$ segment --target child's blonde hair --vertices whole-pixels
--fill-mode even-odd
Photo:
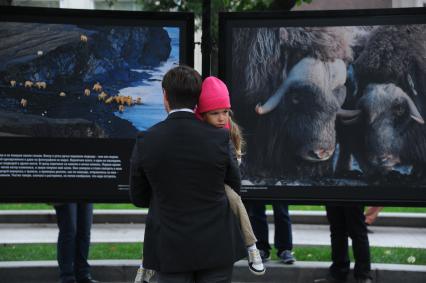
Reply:
[[[244,139],[242,135],[242,131],[240,127],[232,118],[232,112],[230,112],[229,120],[230,128],[230,136],[234,146],[236,150],[236,154],[237,158],[241,158],[243,154],[245,147],[245,143]]]

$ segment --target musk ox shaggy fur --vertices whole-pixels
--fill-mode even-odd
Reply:
[[[345,106],[351,108],[357,108],[362,111],[356,114],[351,121],[342,121],[349,126],[339,126],[338,131],[344,147],[343,152],[339,158],[338,168],[348,168],[348,157],[351,152],[360,164],[363,171],[369,175],[379,172],[387,172],[396,164],[412,165],[417,173],[424,167],[426,160],[426,130],[423,119],[426,114],[426,31],[423,25],[399,26],[386,26],[380,27],[373,31],[364,49],[353,64],[353,86],[349,92]]]
[[[351,45],[353,42],[353,32],[348,32],[347,28],[330,27],[326,28],[308,27],[306,28],[264,28],[254,29],[244,28],[236,30],[233,36],[235,44],[233,50],[233,71],[233,86],[237,82],[243,82],[242,89],[245,93],[245,99],[259,99],[259,97],[266,99],[270,96],[271,90],[287,78],[287,74],[296,63],[305,57],[311,57],[323,61],[332,61],[337,58],[349,63],[352,59],[352,52]],[[241,64],[243,59],[246,64]],[[260,96],[261,92],[265,95]]]
[[[358,107],[361,111],[358,123],[358,128],[362,130],[363,141],[359,145],[354,152],[354,156],[358,161],[361,167],[366,173],[371,174],[379,172],[384,173],[390,171],[396,164],[413,166],[414,171],[418,173],[424,170],[426,163],[426,126],[423,118],[426,113],[420,113],[413,100],[400,88],[391,83],[389,84],[370,84],[366,87],[363,95],[358,102]]]
[[[362,94],[365,87],[371,83],[394,83],[407,93],[410,97],[414,97],[420,94],[422,98],[426,96],[426,30],[424,25],[399,25],[397,26],[382,26],[374,30],[371,34],[363,51],[353,63],[353,67],[356,79],[356,83],[355,96],[359,98]]]
[[[249,177],[271,178],[294,177],[300,178],[328,176],[332,174],[332,157],[336,144],[335,121],[336,115],[344,113],[341,109],[346,93],[346,66],[352,59],[351,45],[353,33],[348,32],[348,28],[328,27],[317,28],[310,27],[306,28],[261,28],[255,29],[243,28],[233,31],[232,104],[236,119],[243,127],[247,143],[247,149],[243,161],[243,171]]]

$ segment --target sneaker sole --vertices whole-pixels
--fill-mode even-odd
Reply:
[[[296,260],[283,260],[281,261],[285,264],[294,264]]]
[[[266,268],[261,271],[256,271],[252,269],[249,267],[250,272],[255,275],[260,276],[265,274],[266,270]]]

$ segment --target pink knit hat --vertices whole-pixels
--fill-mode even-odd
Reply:
[[[202,84],[202,90],[199,99],[198,104],[195,111],[197,118],[202,119],[201,114],[213,110],[227,108],[231,108],[229,93],[227,87],[224,82],[217,78],[212,76],[205,78]]]

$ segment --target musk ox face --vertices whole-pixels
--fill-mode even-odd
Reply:
[[[413,128],[425,123],[417,108],[409,96],[394,84],[371,84],[366,87],[364,94],[360,100],[358,106],[362,111],[362,121],[365,132],[365,143],[367,150],[367,161],[372,168],[381,171],[386,171],[391,170],[393,166],[401,162],[404,156],[404,152],[409,144],[409,133]]]
[[[340,107],[338,100],[331,94],[327,94],[321,89],[313,85],[301,84],[294,84],[289,89],[285,96],[282,111],[283,131],[286,131],[286,137],[288,138],[289,148],[295,155],[309,162],[318,162],[328,160],[334,153],[336,141],[335,124],[336,115]]]
[[[336,115],[344,101],[346,96],[346,89],[344,85],[346,78],[346,64],[341,60],[325,61],[307,57],[296,64],[290,71],[288,76],[269,99],[263,104],[258,104],[254,110],[260,115],[264,115],[275,110],[276,119],[280,124],[278,135],[283,132],[283,142],[288,145],[289,153],[310,162],[326,161],[333,155],[336,141],[335,124]]]

